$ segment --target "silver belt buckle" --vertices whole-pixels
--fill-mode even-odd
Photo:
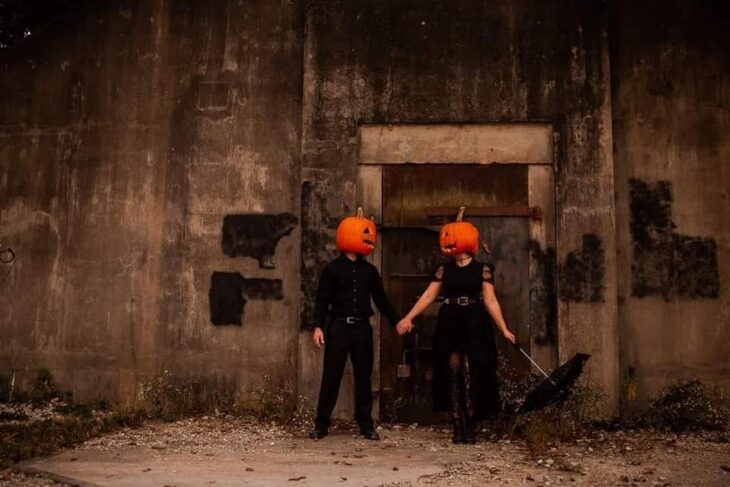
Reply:
[[[467,306],[469,303],[469,297],[463,296],[457,298],[457,304],[464,306]]]
[[[346,320],[345,320],[347,324],[354,324],[356,319],[355,317],[346,317]]]

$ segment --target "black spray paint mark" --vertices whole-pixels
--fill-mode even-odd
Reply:
[[[224,217],[222,235],[222,248],[224,253],[230,257],[245,256],[257,258],[260,268],[271,269],[276,268],[273,259],[276,248],[281,238],[290,234],[299,220],[293,215],[288,213],[282,213],[276,215],[254,214],[244,214],[228,215]]]
[[[564,301],[587,302],[603,302],[603,297],[605,266],[605,252],[601,239],[594,234],[584,234],[582,240],[582,250],[575,252],[570,252],[567,256],[560,273],[560,296]]]
[[[247,299],[283,300],[282,287],[282,281],[278,279],[274,280],[257,278],[248,279],[236,272],[213,272],[211,279],[211,287],[209,293],[209,299],[211,322],[215,325],[242,325],[242,317]]]
[[[687,236],[676,233],[672,217],[672,207],[673,200],[671,182],[661,180],[652,186],[639,179],[630,179],[630,190],[631,232],[633,240],[632,295],[641,298],[647,296],[658,295],[668,300],[673,296],[696,298],[718,298],[720,289],[716,242],[713,239]]]
[[[544,252],[537,241],[531,240],[528,246],[530,254],[530,268],[534,269],[530,289],[530,324],[535,342],[541,345],[556,344],[557,340],[556,258],[554,249],[549,248]]]

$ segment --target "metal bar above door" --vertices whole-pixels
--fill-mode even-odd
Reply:
[[[542,219],[542,212],[540,208],[535,206],[515,206],[511,207],[467,207],[465,216],[506,217],[524,217],[534,219]],[[427,217],[455,217],[459,211],[459,207],[427,207],[425,210]]]

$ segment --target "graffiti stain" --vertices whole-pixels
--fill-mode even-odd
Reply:
[[[580,251],[569,252],[561,268],[560,277],[560,297],[565,301],[569,301],[591,303],[603,301],[605,265],[605,252],[602,240],[596,234],[584,234],[582,238],[582,247]]]
[[[666,301],[675,296],[697,299],[718,299],[720,288],[716,242],[709,238],[689,236],[677,233],[672,217],[673,196],[671,183],[667,181],[659,181],[653,185],[639,179],[630,179],[630,228],[633,241],[632,295],[639,298],[650,296],[662,296]]]
[[[291,233],[298,221],[296,217],[288,212],[274,215],[260,214],[237,214],[225,216],[223,221],[222,240],[222,248],[224,253],[230,257],[247,256],[257,259],[260,268],[269,269],[275,269],[274,257],[277,246],[281,239]]]
[[[211,322],[215,325],[242,325],[245,306],[248,299],[269,300],[283,300],[282,281],[278,279],[244,278],[239,272],[214,272],[211,277],[211,287],[209,293],[209,299]]]

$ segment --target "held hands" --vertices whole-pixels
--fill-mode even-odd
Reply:
[[[414,326],[411,319],[406,317],[401,320],[396,326],[396,330],[399,335],[403,335],[410,332],[414,329]]]
[[[325,342],[324,338],[324,334],[322,328],[318,327],[314,327],[313,337],[313,341],[317,349],[321,349]]]

